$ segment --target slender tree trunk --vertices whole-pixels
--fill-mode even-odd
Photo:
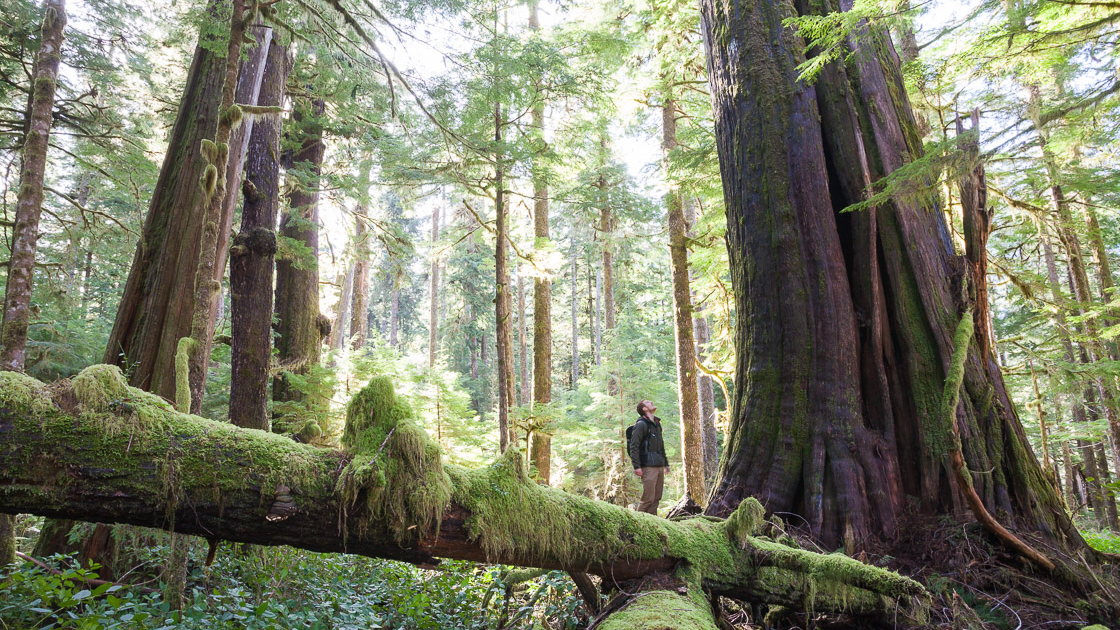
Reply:
[[[1050,235],[1046,227],[1044,217],[1035,217],[1039,233],[1052,301],[1057,305],[1064,305],[1066,301],[1061,289]],[[1099,486],[1099,477],[1095,455],[1090,444],[1082,440],[1078,440],[1078,447],[1082,455],[1084,467],[1087,477],[1094,479],[1088,486],[1089,503],[1102,526],[1104,525],[1103,495]],[[1064,306],[1060,306],[1052,311],[1052,318],[1062,346],[1065,360],[1071,364],[1079,362],[1079,355],[1075,351],[1070,335],[1069,328],[1065,315]],[[1088,390],[1083,388],[1081,395],[1075,394],[1072,407],[1073,420],[1075,424],[1083,424],[1088,421],[1084,402],[1090,394]]]
[[[340,293],[339,298],[334,308],[334,316],[328,346],[335,350],[341,350],[344,346],[349,334],[350,312],[355,271],[356,264],[350,263],[345,265],[345,271],[340,271],[337,277],[337,281],[340,286]]]
[[[305,259],[295,260],[280,258],[277,262],[277,276],[275,297],[276,327],[277,334],[275,342],[281,370],[303,375],[319,362],[323,329],[318,301],[318,191],[324,148],[321,118],[324,114],[324,102],[314,101],[309,104],[297,104],[292,121],[298,130],[296,137],[300,144],[288,164],[288,179],[295,183],[288,194],[289,208],[280,221],[280,233],[284,237],[296,240],[309,249]],[[282,371],[273,381],[273,401],[301,401],[303,395],[289,383]]]
[[[757,496],[771,512],[796,512],[823,540],[855,550],[877,538],[893,539],[909,495],[926,513],[952,513],[967,501],[950,454],[980,473],[971,479],[975,494],[990,514],[1000,510],[1036,525],[1044,534],[1081,549],[1085,547],[1031,450],[995,362],[983,360],[975,344],[963,355],[961,401],[945,413],[944,387],[960,319],[969,306],[957,300],[963,260],[955,256],[945,220],[933,199],[890,199],[855,214],[838,211],[865,198],[866,189],[923,152],[891,42],[877,27],[859,26],[842,42],[848,64],[827,64],[814,84],[797,80],[805,43],[781,22],[797,13],[789,3],[765,0],[745,5],[722,0],[701,0],[701,10],[728,222],[727,239],[737,306],[736,389],[727,446],[708,512],[725,515],[746,496]],[[958,451],[951,448],[956,433],[969,437]]]
[[[673,296],[674,327],[676,348],[677,381],[685,488],[686,495],[702,506],[706,503],[705,469],[698,389],[691,295],[689,278],[687,226],[680,189],[671,184],[666,197]],[[662,108],[662,146],[666,171],[668,176],[670,153],[677,147],[676,116],[676,102],[668,97]]]
[[[518,344],[518,358],[519,388],[518,405],[527,406],[531,403],[530,374],[530,368],[528,362],[528,346],[526,322],[526,296],[524,278],[519,269],[517,287],[518,312],[517,317],[519,339]]]
[[[496,103],[494,107],[495,177],[496,238],[495,247],[495,262],[496,284],[495,306],[498,376],[498,414],[500,451],[504,453],[510,443],[510,408],[515,399],[514,391],[511,298],[511,290],[507,243],[508,237],[508,215],[504,192],[504,149],[500,148],[503,141],[501,104]]]
[[[965,253],[969,271],[968,282],[969,298],[974,305],[973,312],[974,324],[982,360],[986,362],[991,358],[994,345],[992,338],[987,283],[987,243],[991,228],[992,210],[987,203],[986,175],[983,164],[979,160],[979,109],[974,109],[971,116],[972,126],[967,136],[959,116],[955,122],[959,148],[972,164],[971,170],[959,176],[957,181],[962,209]]]
[[[25,367],[27,334],[29,326],[40,215],[42,209],[47,156],[66,19],[65,0],[46,0],[40,35],[40,47],[34,62],[25,138],[21,160],[22,164],[5,290],[2,321],[0,325],[0,370],[22,371]],[[14,515],[0,513],[0,566],[15,562]]]
[[[706,487],[711,487],[715,480],[718,469],[718,436],[715,423],[716,413],[714,398],[714,386],[712,377],[705,373],[698,371],[698,392],[700,411],[701,434],[704,457],[704,471]],[[696,309],[696,295],[693,289],[694,316],[693,321],[696,345],[696,356],[699,363],[707,360],[706,349],[711,341],[707,315]],[[693,234],[697,219],[697,200],[690,196],[684,205],[685,217],[690,238]],[[696,274],[695,270],[690,270],[690,279],[695,280]]]
[[[592,314],[592,324],[593,328],[591,334],[593,345],[593,359],[596,366],[601,365],[602,361],[602,339],[603,285],[603,274],[601,268],[596,268],[595,273],[594,298]]]
[[[608,348],[612,344],[615,325],[615,309],[613,271],[613,221],[612,210],[607,193],[608,184],[604,173],[600,173],[598,184],[600,195],[599,237],[601,244],[601,265],[603,298],[602,329],[605,334]],[[600,169],[606,169],[608,147],[605,125],[600,130]],[[611,396],[617,396],[619,392],[619,376],[611,372],[608,376],[607,393]],[[600,341],[600,353],[604,351]]]
[[[358,350],[364,348],[367,342],[369,324],[368,307],[369,286],[368,281],[370,265],[369,229],[364,216],[368,208],[363,204],[359,209],[355,227],[355,241],[354,250],[355,254],[354,275],[351,295],[352,299],[352,306],[350,310],[350,340],[352,350]],[[391,326],[391,342],[396,346],[393,327]]]
[[[429,325],[429,369],[434,371],[438,358],[439,334],[439,309],[440,269],[436,246],[439,236],[440,208],[439,204],[435,204],[432,211],[431,226],[430,302]]]
[[[270,417],[267,409],[269,376],[271,368],[274,260],[277,249],[276,227],[279,208],[279,162],[282,122],[279,114],[267,114],[255,121],[248,142],[243,189],[244,197],[241,224],[230,251],[231,325],[231,370],[229,418],[241,426],[265,430],[270,429]],[[269,48],[257,104],[263,107],[279,107],[283,99],[290,63],[286,47],[274,42]]]
[[[390,346],[399,350],[400,345],[399,340],[400,318],[400,287],[403,281],[403,275],[399,270],[392,280],[392,288],[390,296],[389,330],[388,335]]]
[[[576,240],[573,232],[570,248],[571,296],[571,336],[572,342],[571,355],[570,388],[574,390],[578,386],[579,372],[578,325],[578,264]]]
[[[47,157],[64,33],[67,20],[65,0],[46,0],[40,35],[40,47],[33,65],[31,93],[26,127],[27,131],[21,157],[22,162],[4,300],[2,323],[0,327],[0,370],[22,371],[25,365],[27,333],[29,323],[40,215],[42,210]]]

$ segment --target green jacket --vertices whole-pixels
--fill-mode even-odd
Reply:
[[[668,467],[668,463],[664,444],[660,419],[655,416],[656,422],[652,422],[644,417],[639,417],[632,432],[628,450],[634,469],[646,467]]]

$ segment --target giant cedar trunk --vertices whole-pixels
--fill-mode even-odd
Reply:
[[[293,183],[288,195],[289,207],[279,223],[282,237],[295,240],[309,250],[305,253],[278,259],[276,267],[275,311],[277,315],[277,337],[275,342],[281,369],[297,374],[303,374],[319,363],[322,329],[318,298],[318,219],[319,177],[324,153],[323,132],[320,119],[324,112],[324,102],[315,101],[310,104],[298,104],[292,119],[300,144],[288,165],[288,177]],[[303,394],[291,386],[283,372],[273,380],[273,401],[300,401]]]
[[[230,419],[246,427],[268,430],[270,422],[267,410],[267,390],[271,360],[272,337],[271,333],[274,257],[277,250],[276,227],[279,205],[279,155],[282,122],[279,115],[267,115],[255,121],[249,139],[245,169],[244,200],[240,230],[234,238],[230,254],[231,316],[231,350]],[[268,51],[264,74],[257,102],[261,106],[271,107],[281,105],[290,65],[287,48],[273,42]]]
[[[947,456],[953,440],[938,411],[953,345],[952,337],[965,307],[954,298],[962,270],[936,199],[897,198],[856,213],[840,214],[841,209],[863,199],[866,188],[922,152],[890,39],[878,30],[861,28],[848,39],[849,65],[829,64],[814,86],[796,79],[805,43],[781,22],[793,9],[780,1],[703,0],[701,6],[728,220],[727,237],[738,309],[736,387],[726,453],[708,512],[724,515],[746,496],[757,496],[773,512],[797,512],[821,538],[855,547],[876,537],[893,538],[908,495],[927,513],[950,513],[964,504]],[[1026,526],[1075,545],[1083,545],[1029,447],[995,362],[983,361],[974,342],[965,362],[960,404],[955,415],[968,469],[988,472],[974,477],[974,488],[990,511],[1002,510]]]
[[[191,334],[192,302],[181,298],[193,294],[204,220],[200,213],[204,192],[200,182],[207,164],[199,149],[202,139],[213,139],[216,132],[226,60],[214,51],[224,47],[211,30],[204,30],[200,44],[196,47],[175,123],[169,134],[167,150],[145,220],[140,241],[120,301],[104,357],[105,362],[129,367],[131,383],[170,399],[175,395],[174,361],[178,340]],[[210,0],[206,13],[212,20],[223,13],[223,0]],[[224,252],[218,252],[218,260],[224,259]]]

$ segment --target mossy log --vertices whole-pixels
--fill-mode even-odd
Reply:
[[[54,517],[134,524],[259,545],[287,545],[323,552],[344,552],[428,565],[451,558],[590,573],[618,583],[662,572],[688,584],[689,599],[701,593],[804,610],[844,613],[893,623],[895,619],[921,623],[927,616],[929,595],[917,582],[837,554],[823,555],[797,549],[760,535],[765,524],[760,503],[747,499],[727,521],[702,517],[674,522],[538,485],[528,478],[522,455],[513,450],[484,468],[470,470],[444,464],[438,447],[415,422],[408,406],[396,398],[388,379],[376,378],[350,402],[343,451],[300,444],[279,435],[179,414],[163,399],[127,386],[117,367],[93,365],[72,380],[48,385],[18,373],[0,372],[0,511],[19,511]]]

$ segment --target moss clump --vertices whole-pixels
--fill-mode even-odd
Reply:
[[[375,521],[390,522],[399,541],[425,533],[434,525],[438,528],[443,513],[451,499],[451,481],[443,466],[439,447],[415,421],[410,406],[396,397],[389,377],[375,377],[348,404],[342,444],[352,458],[339,477],[336,489],[345,516],[357,512],[360,535]]]
[[[46,388],[43,383],[27,375],[16,372],[2,371],[0,375],[0,407],[11,409],[27,409],[33,413],[49,413],[54,408]]]
[[[749,542],[749,538],[757,536],[762,533],[766,524],[765,509],[758,500],[753,497],[749,497],[742,501],[733,513],[729,516],[724,525],[730,539],[742,548],[746,548]]]
[[[172,409],[170,404],[160,397],[129,386],[119,367],[101,364],[88,367],[71,380],[70,390],[79,404],[82,417],[96,419],[106,431],[112,434],[128,428],[143,426],[158,425]]]

